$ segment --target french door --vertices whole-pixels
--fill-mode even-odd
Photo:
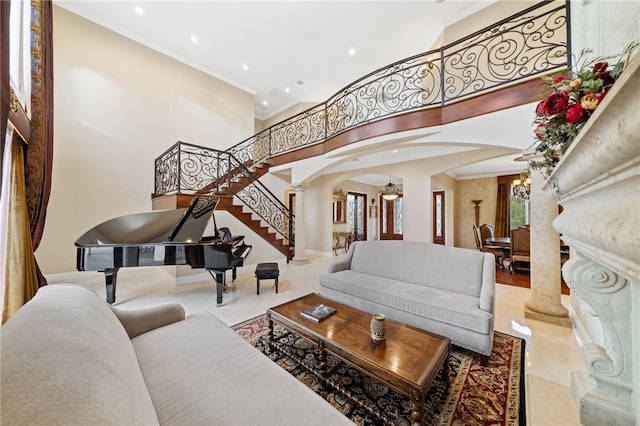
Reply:
[[[367,198],[366,194],[347,192],[347,231],[353,233],[354,240],[359,241],[363,241],[367,239],[366,208],[366,202]]]
[[[380,240],[402,240],[403,236],[402,223],[403,219],[402,215],[403,211],[402,206],[402,195],[393,200],[386,200],[380,196]]]

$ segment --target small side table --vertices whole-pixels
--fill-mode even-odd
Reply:
[[[270,262],[268,263],[260,263],[256,265],[255,276],[256,277],[257,293],[259,296],[260,288],[260,279],[275,279],[275,290],[278,294],[278,285],[279,271],[278,264],[274,262]]]

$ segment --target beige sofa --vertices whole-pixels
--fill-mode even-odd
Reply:
[[[320,276],[321,294],[329,298],[369,312],[380,312],[392,319],[448,337],[455,344],[488,356],[492,349],[494,325],[495,261],[494,255],[473,250],[412,241],[359,241],[352,244],[345,258],[330,265],[328,272]]]
[[[180,304],[166,304],[144,309],[125,311],[110,307],[93,291],[77,285],[56,284],[41,288],[33,299],[19,310],[1,329],[1,419],[3,425],[185,425],[322,425],[353,424],[330,404],[254,348],[220,320],[206,312],[186,316]]]

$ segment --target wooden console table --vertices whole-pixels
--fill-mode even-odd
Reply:
[[[333,247],[334,255],[337,255],[337,249],[344,249],[346,254],[350,246],[353,241],[353,234],[349,232],[333,232],[333,238],[334,242]]]

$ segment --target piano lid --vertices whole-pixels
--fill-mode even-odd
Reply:
[[[89,246],[154,244],[171,243],[195,243],[199,242],[220,198],[213,196],[199,196],[194,198],[188,207],[168,210],[163,210],[125,215],[108,220],[92,228],[76,240],[75,245],[80,247]]]

